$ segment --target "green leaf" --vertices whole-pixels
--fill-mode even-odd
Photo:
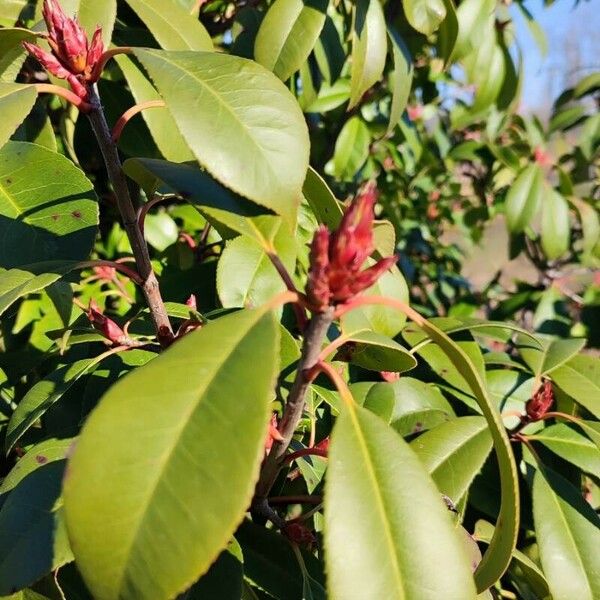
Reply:
[[[174,597],[207,571],[231,537],[250,503],[263,451],[277,366],[279,329],[272,313],[262,310],[231,313],[190,333],[149,364],[132,372],[109,390],[84,426],[64,484],[65,511],[69,535],[79,569],[95,597],[102,600],[130,597],[158,600]],[[247,360],[261,348],[261,362]]]
[[[98,216],[97,199],[91,183],[83,173],[65,157],[40,146],[23,142],[8,142],[0,151],[0,266],[11,268],[43,260],[74,260],[88,258],[97,232]]]
[[[346,406],[336,423],[330,444],[329,465],[325,487],[325,543],[329,593],[332,599],[360,598],[366,600],[413,598],[423,600],[455,597],[467,600],[476,596],[470,566],[445,506],[437,490],[418,459],[402,438],[376,416],[359,406]],[[427,586],[423,580],[423,572],[427,572]]]
[[[455,47],[459,32],[459,24],[456,11],[453,0],[444,0],[446,15],[439,28],[437,43],[437,48],[438,54],[444,61],[444,65],[449,65],[453,57]]]
[[[351,93],[349,109],[357,105],[365,92],[381,78],[385,66],[386,52],[386,24],[382,8],[378,0],[358,0],[354,3],[352,33],[351,72]]]
[[[224,307],[243,307],[250,308],[259,306],[286,289],[286,285],[281,278],[264,249],[258,242],[249,237],[240,236],[228,242],[220,258],[217,269],[217,291],[221,302]],[[278,256],[288,271],[293,272],[295,267],[296,257],[296,246],[295,239],[281,219],[280,224],[273,238],[272,242]]]
[[[10,82],[15,80],[25,58],[26,51],[22,45],[22,41],[31,42],[35,42],[36,38],[35,34],[29,30],[21,28],[4,28],[0,30],[0,78],[5,81]]]
[[[274,75],[252,61],[224,54],[195,52],[170,52],[138,49],[134,52],[146,69],[172,114],[180,131],[199,162],[219,181],[237,193],[282,215],[290,224],[294,224],[308,165],[309,144],[307,127],[303,115],[294,98],[287,89]]]
[[[354,116],[347,121],[340,132],[336,141],[333,159],[334,173],[337,179],[344,180],[352,180],[368,158],[371,139],[368,127],[360,117]]]
[[[263,208],[232,192],[220,184],[211,176],[196,165],[178,164],[160,160],[136,158],[125,161],[124,170],[130,177],[142,185],[152,180],[151,188],[155,187],[155,179],[164,182],[168,187],[199,207],[212,223],[221,223],[231,231],[250,236],[259,241],[264,238],[264,230],[280,226],[276,217],[259,217],[270,213]],[[268,227],[264,224],[268,221]]]
[[[570,233],[569,208],[565,199],[557,191],[553,190],[544,197],[542,208],[541,242],[542,248],[547,258],[551,260],[555,260],[559,258],[568,251],[570,242]]]
[[[69,16],[77,15],[79,21],[90,37],[97,26],[102,26],[102,36],[105,46],[109,46],[111,39],[117,12],[117,4],[116,0],[61,0],[60,3],[65,13]]]
[[[302,106],[305,113],[325,113],[334,109],[340,106],[349,100],[350,96],[350,83],[348,79],[343,78],[334,82],[331,86],[324,82],[321,86],[315,99],[311,100],[308,104]]]
[[[512,561],[511,566],[519,569],[525,577],[528,583],[539,598],[546,598],[549,594],[548,585],[545,577],[538,565],[525,554],[515,549]],[[480,519],[476,524],[473,536],[478,542],[482,542],[488,544],[494,533],[494,527],[489,523]]]
[[[586,341],[584,338],[560,339],[541,339],[542,347],[541,349],[534,345],[530,339],[525,339],[521,336],[519,336],[516,343],[519,353],[525,362],[537,377],[549,374],[559,367],[563,365],[578,354],[585,347]]]
[[[582,106],[571,106],[566,108],[565,108],[558,111],[553,115],[549,123],[548,130],[550,134],[557,131],[566,131],[578,123],[586,114],[586,107]]]
[[[572,358],[566,363],[553,371],[550,378],[567,394],[593,414],[596,418],[600,419],[600,360],[596,357],[585,355],[579,355]]]
[[[376,396],[392,396],[393,411],[390,419],[392,427],[403,436],[427,430],[454,417],[454,412],[451,406],[438,389],[431,385],[410,377],[402,377],[398,380],[393,382],[377,383],[368,391],[367,396],[374,403]]]
[[[417,364],[416,359],[403,347],[392,339],[388,337],[369,330],[365,330],[343,335],[351,345],[349,352],[349,362],[365,369],[380,371],[404,372],[414,368]]]
[[[304,578],[289,541],[281,535],[272,530],[266,529],[246,520],[242,524],[236,533],[236,538],[242,548],[244,559],[244,575],[273,597],[282,600],[296,600],[302,597]],[[324,577],[320,563],[312,554],[302,552],[304,563],[311,577],[318,582],[323,582]]]
[[[403,0],[403,6],[406,17],[410,25],[415,29],[425,35],[429,35],[436,31],[446,16],[446,7],[443,0]]]
[[[467,416],[443,423],[436,427],[424,433],[411,443],[411,447],[415,452],[433,479],[440,491],[456,503],[466,494],[471,483],[482,467],[492,447],[492,440],[485,418],[476,416]]]
[[[595,443],[574,429],[570,424],[558,423],[533,434],[527,435],[528,439],[538,441],[560,457],[573,464],[585,472],[600,478],[600,449]],[[582,425],[585,431],[593,430]]]
[[[0,82],[0,110],[2,114],[2,118],[0,122],[0,147],[4,146],[9,139],[33,107],[37,97],[37,94],[33,86],[13,83],[4,83]]]
[[[20,458],[2,481],[0,485],[0,498],[12,490],[25,478],[32,472],[38,469],[43,465],[53,462],[65,459],[69,448],[74,441],[71,437],[64,439],[51,439],[45,440],[33,446]]]
[[[393,338],[402,330],[406,321],[405,316],[394,308],[373,305],[356,308],[350,311],[342,317],[342,331],[356,331],[366,329]],[[404,301],[408,301],[408,288],[405,280],[398,268],[394,266],[383,274],[375,284],[363,293],[367,295],[388,296]]]
[[[322,177],[311,167],[308,168],[303,188],[303,193],[318,222],[327,225],[329,229],[333,230],[337,228],[341,221],[343,214],[340,204],[331,190],[327,185]]]
[[[575,206],[579,214],[579,218],[581,226],[583,239],[582,244],[584,254],[591,255],[600,241],[600,217],[594,207],[588,203],[573,197],[569,199]],[[600,128],[600,113],[597,120]]]
[[[392,101],[390,111],[390,116],[388,126],[388,132],[392,130],[399,122],[406,107],[412,85],[414,71],[413,66],[412,59],[403,41],[397,32],[390,27],[388,30],[388,37],[391,45],[394,68],[390,77],[390,81],[392,92]]]
[[[224,550],[220,554],[216,561],[212,565],[206,574],[188,590],[177,598],[180,600],[208,600],[212,599],[227,600],[240,600],[242,592],[243,576],[243,564],[233,553],[228,550]]]
[[[0,25],[4,27],[11,27],[16,23],[22,11],[27,6],[27,0],[16,0],[6,1],[0,3]]]
[[[193,160],[194,156],[177,128],[176,123],[167,107],[141,111],[141,115],[149,129],[153,139],[162,154],[166,159],[177,162]],[[115,59],[127,82],[130,91],[138,104],[143,102],[161,100],[160,96],[140,68],[126,55],[117,55]]]
[[[478,592],[482,592],[495,583],[502,575],[510,562],[511,556],[515,547],[519,526],[519,494],[517,468],[509,440],[499,412],[490,399],[480,370],[465,351],[442,331],[428,321],[424,320],[418,324],[443,351],[450,358],[476,399],[478,404],[486,419],[492,436],[499,467],[501,488],[501,506],[495,531],[489,547],[475,573]]]
[[[579,98],[600,88],[600,71],[596,71],[586,76],[578,82],[573,91],[574,98]]]
[[[476,48],[477,48],[485,36],[489,22],[493,19],[496,4],[495,0],[463,0],[457,9],[457,16],[459,27],[456,43],[451,58],[454,60],[460,60]]]
[[[209,34],[201,22],[173,0],[126,0],[127,3],[144,23],[162,48],[166,50],[188,50],[213,51],[213,45]]]
[[[179,237],[179,229],[174,219],[167,212],[160,212],[156,214],[149,214],[145,217],[144,224],[144,234],[147,240],[148,244],[160,252],[162,252],[177,241]]]
[[[501,91],[505,77],[505,59],[502,49],[496,41],[493,25],[474,52],[465,57],[464,63],[470,83],[476,86],[476,92],[471,112],[476,114],[485,110],[495,102]]]
[[[314,47],[324,26],[329,0],[276,0],[270,7],[262,22],[255,41],[254,52],[256,61],[273,72],[283,81],[290,79],[291,75],[300,69]]]
[[[520,233],[528,226],[537,212],[542,200],[542,186],[543,176],[538,164],[532,163],[523,170],[517,177],[510,188],[506,197],[505,209],[509,230],[513,233]]]
[[[0,315],[20,298],[39,291],[47,287],[71,271],[77,268],[80,263],[73,261],[48,261],[24,266],[20,269],[0,270]]]
[[[93,358],[83,359],[57,369],[43,379],[32,386],[18,404],[9,421],[6,432],[5,447],[8,452],[22,435],[56,402],[83,376],[88,373],[99,363],[110,354],[106,352]]]
[[[596,552],[600,544],[600,520],[589,504],[582,498],[581,493],[560,475],[547,469],[543,472],[536,471],[533,484],[533,514],[542,567],[547,579],[553,600],[593,600],[600,597],[600,553]]]
[[[0,510],[0,595],[6,595],[32,584],[45,575],[73,559],[67,538],[60,501],[61,482],[66,461],[56,461],[43,466],[27,475],[12,491]]]

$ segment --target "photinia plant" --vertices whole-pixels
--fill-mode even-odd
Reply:
[[[494,0],[308,1],[83,0],[0,2],[0,435],[4,448],[0,477],[0,597],[41,599],[393,599],[420,600],[494,598],[590,600],[600,597],[600,362],[597,357],[598,267],[598,73],[591,74],[557,98],[549,124],[517,112],[522,71],[508,7]],[[503,232],[507,261],[498,263],[489,232]],[[535,273],[524,279],[510,268],[519,260]],[[484,284],[467,279],[474,256]],[[514,2],[539,37],[539,28],[521,2]]]

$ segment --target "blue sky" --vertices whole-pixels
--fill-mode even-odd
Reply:
[[[546,33],[548,42],[548,52],[546,56],[542,56],[519,11],[514,6],[511,11],[516,23],[516,35],[523,52],[525,73],[521,108],[526,111],[539,110],[547,107],[558,94],[569,78],[578,79],[595,70],[600,70],[600,0],[581,0],[577,6],[573,0],[556,0],[551,7],[543,7],[543,0],[529,0],[525,5],[538,21]]]

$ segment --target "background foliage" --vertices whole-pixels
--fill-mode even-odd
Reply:
[[[67,84],[47,74],[22,46],[45,28],[36,2],[0,0],[0,434],[5,450],[0,461],[0,594],[11,598],[194,599],[496,598],[590,600],[600,597],[600,360],[599,94],[600,74],[594,72],[555,98],[548,121],[518,112],[524,64],[511,15],[518,9],[541,44],[544,35],[521,0],[509,6],[494,0],[289,0],[234,2],[222,0],[64,0],[89,34],[100,24],[106,47],[131,47],[108,62],[96,87],[110,126],[134,104],[163,101],[131,118],[118,138],[118,148],[171,324],[185,336],[163,351],[144,297],[132,274],[133,254],[118,208],[118,190],[109,178],[88,118],[61,96],[42,93],[38,83]],[[339,346],[328,362],[349,387],[353,403],[323,373],[311,382],[285,465],[267,496],[275,513],[269,526],[255,503],[270,415],[280,422],[306,344],[291,307],[272,303],[286,288],[272,260],[274,255],[303,290],[309,267],[309,244],[318,225],[337,228],[345,203],[368,181],[375,181],[379,194],[374,232],[376,256],[398,255],[398,263],[368,293],[407,302],[433,325],[385,305],[360,306],[329,326],[326,340]],[[127,342],[109,341],[87,316],[90,299],[121,328]],[[548,388],[553,411],[529,422],[521,415]]]

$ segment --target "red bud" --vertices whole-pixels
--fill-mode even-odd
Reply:
[[[526,403],[526,412],[530,421],[538,421],[549,411],[554,401],[554,395],[551,382],[546,380],[539,389],[534,394],[530,400]]]
[[[122,329],[111,319],[102,313],[95,300],[91,299],[87,313],[88,318],[93,327],[103,335],[104,337],[115,345],[123,344],[128,338]]]
[[[285,536],[291,541],[302,546],[310,546],[316,542],[316,538],[312,532],[303,524],[296,522],[290,522],[282,530]]]

